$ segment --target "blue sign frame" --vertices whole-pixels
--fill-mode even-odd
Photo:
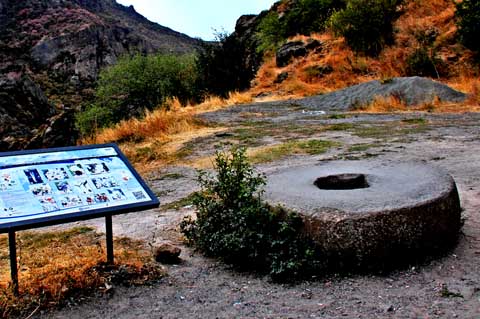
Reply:
[[[71,222],[140,211],[159,207],[159,200],[131,165],[116,144],[105,144],[9,152],[0,153],[0,233],[5,233]]]

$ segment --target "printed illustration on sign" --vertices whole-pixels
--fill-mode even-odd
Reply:
[[[14,180],[10,173],[4,173],[0,175],[0,191],[1,191],[9,190],[17,186],[17,183],[15,179]]]
[[[30,190],[34,196],[42,196],[51,195],[52,193],[52,189],[50,185],[48,184],[36,184],[38,185],[34,185],[30,186]]]
[[[26,169],[28,170],[24,170],[25,175],[26,175],[28,180],[30,184],[38,184],[43,183],[43,181],[37,169]]]
[[[105,163],[91,163],[86,165],[87,170],[90,174],[95,175],[109,172],[109,169]]]
[[[49,181],[61,180],[69,178],[68,177],[66,170],[62,167],[59,168],[46,169],[42,170],[42,171],[44,175],[47,179]]]
[[[53,211],[58,210],[58,207],[56,202],[54,198],[53,197],[45,196],[47,197],[42,197],[39,201],[42,206],[43,211],[45,212],[49,212]]]
[[[78,164],[74,164],[76,165],[70,165],[69,164],[68,169],[74,177],[84,177],[86,174],[85,170],[83,169],[82,165]]]
[[[88,180],[80,180],[73,182],[73,184],[77,193],[87,195],[89,194],[93,194],[93,192],[92,188],[89,183]]]

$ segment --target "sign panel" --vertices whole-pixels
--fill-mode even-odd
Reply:
[[[4,232],[14,229],[24,229],[73,221],[158,207],[159,203],[156,197],[131,166],[128,161],[115,144],[106,144],[89,146],[6,153],[0,153],[0,232]]]

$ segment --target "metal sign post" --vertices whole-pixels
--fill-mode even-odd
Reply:
[[[23,230],[101,217],[105,217],[106,235],[107,263],[114,264],[112,221],[112,215],[123,214],[159,207],[158,199],[131,165],[116,144],[97,145],[0,153],[0,233],[8,233],[12,282],[14,293],[18,296],[18,272],[16,250],[15,231]]]
[[[107,215],[106,217],[105,215],[106,236],[106,240],[107,258],[107,263],[113,265],[114,263],[113,239],[112,222],[112,217],[111,215]]]
[[[17,258],[16,253],[16,236],[15,231],[9,231],[8,236],[9,245],[10,263],[11,270],[12,288],[15,296],[18,296],[19,293],[18,276]]]

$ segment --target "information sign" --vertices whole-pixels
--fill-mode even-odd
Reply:
[[[131,166],[128,161],[115,144],[105,144],[89,146],[51,149],[5,153],[0,153],[0,233],[15,230],[25,229],[61,223],[135,211],[158,207],[159,203],[156,197]]]
[[[116,144],[98,145],[0,153],[0,233],[8,233],[12,285],[15,295],[19,294],[15,235],[15,231],[105,216],[107,263],[114,264],[112,222],[112,215],[149,209],[159,206],[159,201],[130,164]]]

